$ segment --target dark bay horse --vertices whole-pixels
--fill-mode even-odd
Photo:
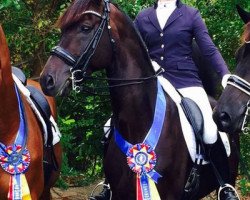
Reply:
[[[146,49],[143,43],[135,29],[131,20],[114,5],[105,0],[75,0],[59,20],[58,24],[61,29],[62,33],[61,39],[57,47],[53,48],[52,55],[48,60],[42,73],[40,80],[41,85],[45,94],[52,96],[66,94],[70,90],[70,86],[77,90],[80,90],[78,83],[84,81],[84,77],[89,77],[88,75],[97,70],[105,69],[108,79],[113,113],[114,127],[120,132],[121,136],[130,143],[135,144],[142,143],[153,121],[156,104],[156,99],[158,91],[156,73],[153,68]],[[174,200],[191,198],[183,198],[183,194],[184,188],[193,164],[188,152],[183,135],[176,105],[167,94],[165,95],[167,106],[165,116],[159,141],[156,147],[155,151],[157,155],[157,163],[155,167],[155,171],[159,172],[163,177],[158,180],[157,188],[161,199]],[[126,156],[119,148],[116,143],[116,139],[112,136],[104,161],[104,166],[105,174],[110,184],[113,194],[112,199],[136,199],[136,174],[128,167]],[[219,187],[212,170],[209,164],[201,167],[201,172],[199,188],[198,192],[193,199],[200,199]],[[229,183],[234,184],[235,179],[237,172],[237,165],[231,164],[232,179]],[[143,155],[140,154],[139,161],[143,161]]]
[[[13,145],[18,132],[20,129],[21,120],[20,116],[24,116],[25,121],[24,126],[27,133],[26,142],[26,148],[30,154],[30,164],[25,174],[30,192],[30,198],[24,198],[33,200],[42,199],[46,200],[50,199],[50,189],[58,177],[60,171],[53,171],[50,175],[50,179],[45,182],[44,178],[43,159],[43,138],[42,128],[37,118],[26,99],[22,94],[18,95],[17,94],[12,76],[9,52],[4,33],[0,26],[0,99],[0,136],[1,148],[3,149],[2,143],[6,146]],[[2,200],[7,199],[9,189],[10,175],[0,167],[0,199]],[[55,152],[58,164],[61,165],[61,147],[59,142],[55,147]],[[49,103],[51,107],[52,114],[56,117],[56,108],[54,99],[50,97],[47,97]],[[40,87],[38,82],[30,80],[28,84],[38,87]],[[22,103],[22,114],[20,111],[19,99]],[[13,159],[14,162],[15,157]]]
[[[240,16],[245,24],[244,28],[244,32],[242,36],[242,44],[236,53],[236,68],[234,74],[228,80],[227,86],[220,97],[214,111],[213,117],[218,126],[219,129],[230,133],[248,132],[249,128],[246,126],[247,118],[250,107],[249,101],[250,99],[250,37],[250,13],[246,12],[239,6],[236,7]]]

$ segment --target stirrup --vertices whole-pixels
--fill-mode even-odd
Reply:
[[[112,192],[110,186],[110,184],[105,184],[104,181],[102,181],[96,185],[92,191],[90,195],[89,200],[95,200],[95,198],[93,196],[94,193],[98,187],[102,186],[107,187],[108,190],[109,188],[110,192],[110,200],[112,199]]]
[[[224,186],[220,186],[220,188],[219,188],[217,196],[218,196],[218,200],[220,200],[220,193],[224,188],[228,188],[227,187],[232,189],[236,195],[239,200],[240,198],[236,190],[233,186],[229,184],[225,184]]]

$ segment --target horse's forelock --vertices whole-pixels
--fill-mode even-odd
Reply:
[[[57,27],[61,29],[65,29],[66,28],[75,22],[77,22],[81,17],[83,12],[86,10],[92,5],[100,6],[100,3],[103,1],[101,0],[74,0],[73,2],[64,13],[58,20],[56,24]]]

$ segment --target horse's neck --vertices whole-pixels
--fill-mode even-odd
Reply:
[[[0,107],[1,105],[0,114],[0,142],[4,143],[8,143],[15,135],[18,129],[19,125],[19,115],[18,104],[16,95],[13,81],[9,81],[10,79],[8,80],[3,80],[0,84]]]
[[[115,120],[114,121],[116,127],[126,139],[133,143],[140,141],[144,138],[150,127],[153,119],[156,96],[157,88],[157,84],[156,79],[152,79],[143,83],[129,86],[116,87],[110,91],[111,95],[112,105]],[[120,78],[124,79],[139,78],[151,76],[154,74],[152,67],[149,60],[146,60],[144,56],[139,56],[142,59],[138,59],[138,55],[132,55],[128,52],[121,50],[117,55],[114,63],[113,70],[112,74],[113,78]]]

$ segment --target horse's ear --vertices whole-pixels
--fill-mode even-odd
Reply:
[[[250,20],[250,13],[245,11],[246,10],[244,10],[238,5],[236,5],[237,10],[239,15],[245,24],[247,24]]]

